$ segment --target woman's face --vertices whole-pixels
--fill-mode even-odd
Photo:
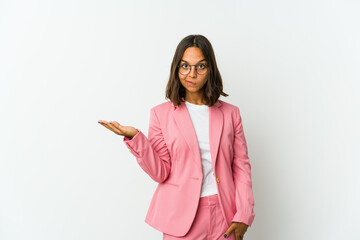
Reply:
[[[206,73],[202,75],[198,74],[195,68],[195,66],[191,66],[191,68],[190,72],[186,75],[181,74],[179,69],[178,74],[181,83],[186,90],[186,94],[189,94],[198,93],[202,94],[202,88],[206,82],[208,77],[208,68],[206,72]],[[200,48],[196,47],[190,47],[185,50],[185,51],[179,65],[181,66],[179,67],[185,66],[202,64],[206,64],[207,67],[207,61],[206,61]],[[193,84],[189,83],[192,82]]]

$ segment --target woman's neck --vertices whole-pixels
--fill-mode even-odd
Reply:
[[[193,104],[200,105],[205,105],[205,104],[200,97],[187,97],[183,98],[186,99],[184,100]]]

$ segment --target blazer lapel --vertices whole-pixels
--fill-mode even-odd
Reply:
[[[171,103],[175,108],[172,112],[175,121],[189,148],[192,153],[195,164],[202,173],[202,168],[200,151],[195,129],[194,128],[190,115],[184,102],[179,106],[175,106]],[[213,165],[213,169],[215,170],[216,162],[217,155],[221,136],[223,128],[223,116],[222,111],[218,108],[221,106],[221,102],[217,101],[212,107],[209,107],[209,141],[212,161]]]
[[[221,102],[217,101],[212,107],[209,107],[209,141],[210,147],[213,166],[213,170],[215,171],[217,156],[220,143],[220,138],[222,134],[223,128],[224,119],[223,118],[223,113],[219,107],[221,106]]]

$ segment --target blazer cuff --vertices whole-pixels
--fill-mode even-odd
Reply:
[[[137,128],[135,129],[139,131],[138,132],[133,138],[130,138],[126,136],[123,137],[123,141],[127,146],[130,152],[136,157],[141,157],[141,153],[140,150],[145,146],[144,137],[146,138],[143,133],[138,129]]]
[[[254,220],[255,215],[254,212],[249,213],[247,212],[241,212],[237,211],[232,220],[232,222],[241,222],[247,224],[249,226],[251,226]]]

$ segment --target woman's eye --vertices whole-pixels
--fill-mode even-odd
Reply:
[[[186,64],[182,64],[181,67],[184,68],[188,68],[188,65]]]
[[[199,63],[198,68],[203,69],[206,67],[204,64],[200,64]]]

